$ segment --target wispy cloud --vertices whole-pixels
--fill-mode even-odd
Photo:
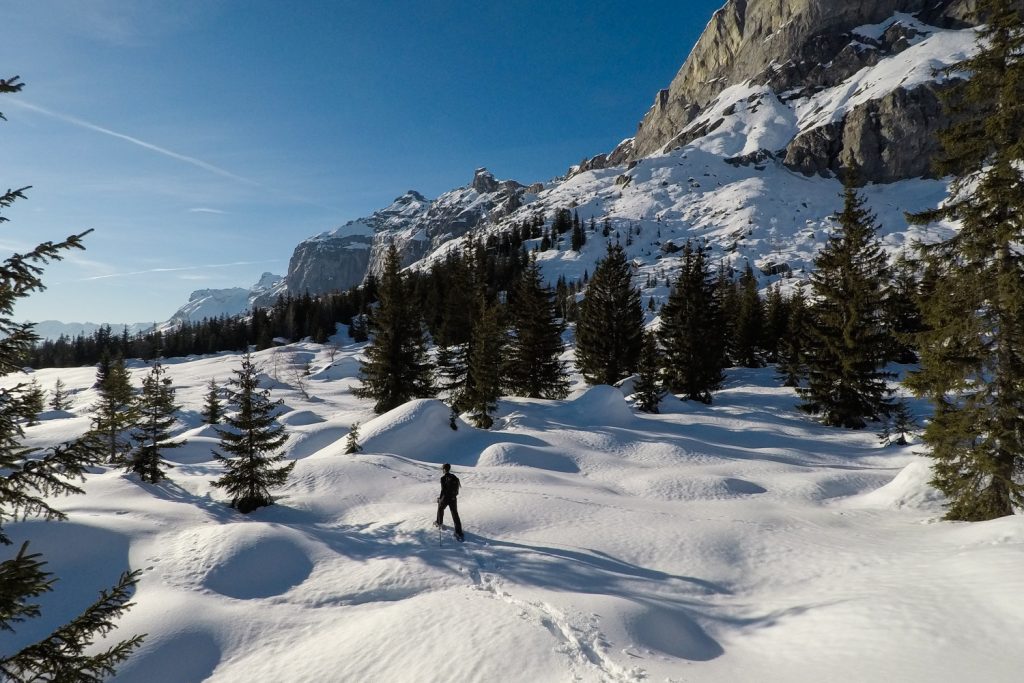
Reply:
[[[82,282],[103,280],[115,278],[120,278],[159,273],[173,273],[206,269],[223,268],[274,263],[281,263],[281,259],[268,259],[270,260],[247,261],[241,261],[226,263],[197,265],[176,267],[163,267],[134,271],[118,272],[70,280],[67,282]]]
[[[188,209],[188,212],[193,213],[202,213],[222,215],[226,215],[228,212],[222,210],[204,207],[195,207]]]

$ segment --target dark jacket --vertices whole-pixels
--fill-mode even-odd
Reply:
[[[441,493],[438,499],[439,502],[450,502],[456,500],[460,487],[460,483],[459,478],[449,472],[444,474],[441,478]]]

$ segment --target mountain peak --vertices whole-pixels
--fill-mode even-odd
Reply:
[[[482,194],[487,193],[491,193],[497,191],[499,184],[494,175],[484,167],[476,169],[471,185],[471,188]]]

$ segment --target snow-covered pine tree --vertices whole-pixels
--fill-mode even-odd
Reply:
[[[354,391],[357,396],[375,400],[374,411],[383,413],[402,404],[411,399],[433,397],[436,392],[433,382],[433,368],[427,352],[427,339],[419,313],[400,270],[400,262],[397,250],[393,244],[389,247],[379,285],[379,303],[370,316],[369,327],[372,336],[360,368],[362,386]]]
[[[632,271],[621,245],[609,245],[606,256],[598,262],[579,307],[576,331],[576,364],[589,384],[614,384],[634,371],[637,366],[641,349],[644,318],[639,289],[632,286]]]
[[[129,374],[125,366],[123,358],[117,358],[105,368],[101,365],[103,375],[98,386],[99,400],[94,407],[91,430],[100,436],[105,446],[107,461],[112,464],[120,464],[128,445],[126,431],[131,428],[135,421],[134,398]]]
[[[638,377],[634,389],[634,396],[637,408],[643,412],[658,413],[660,403],[665,393],[661,370],[663,364],[655,333],[645,331],[639,360]]]
[[[276,420],[275,411],[282,401],[271,401],[269,389],[260,389],[258,371],[250,354],[246,352],[240,367],[229,381],[229,407],[233,410],[225,416],[224,427],[216,428],[220,438],[220,452],[214,450],[214,455],[225,467],[224,474],[212,484],[226,491],[231,499],[230,505],[244,514],[261,507],[274,504],[270,489],[284,485],[296,462],[284,464],[285,456],[277,452],[288,438],[285,427]]]
[[[682,270],[661,311],[661,326],[657,334],[663,351],[663,377],[668,390],[690,400],[697,400],[709,405],[712,401],[712,392],[718,389],[724,380],[723,369],[725,359],[722,350],[722,317],[717,295],[717,286],[706,256],[706,249],[688,241],[682,251]]]
[[[70,392],[67,390],[66,385],[61,378],[57,378],[52,391],[49,405],[51,409],[62,411],[68,410],[71,406]]]
[[[362,447],[359,442],[359,433],[360,423],[355,421],[352,425],[346,439],[344,452],[347,454],[356,454],[362,452]]]
[[[138,474],[142,481],[156,484],[165,477],[164,468],[172,466],[161,458],[162,451],[182,446],[185,442],[172,440],[170,433],[176,419],[175,412],[181,408],[175,402],[175,390],[166,374],[166,369],[156,361],[143,381],[141,391],[135,401],[136,423],[130,434],[131,448],[127,457],[126,470]]]
[[[36,599],[54,589],[57,578],[45,569],[45,562],[39,554],[31,552],[22,527],[9,537],[2,524],[28,515],[50,520],[64,518],[64,514],[51,506],[52,496],[82,493],[72,482],[83,477],[88,467],[99,463],[101,455],[94,440],[85,438],[44,451],[23,446],[24,433],[20,421],[25,412],[24,385],[0,389],[0,547],[9,548],[19,539],[18,551],[0,560],[0,631],[13,632],[41,614]],[[129,598],[139,572],[124,573],[116,585],[76,617],[27,647],[12,652],[9,642],[0,642],[0,678],[12,681],[96,681],[115,674],[117,665],[125,660],[142,642],[142,635],[111,644],[104,650],[91,650],[94,641],[114,629],[116,619],[130,607]],[[0,266],[0,329],[0,376],[21,371],[21,361],[38,339],[29,323],[17,323],[12,319],[15,302],[42,288],[41,272],[46,263],[61,259],[64,251],[83,248],[82,239],[88,231],[57,242],[44,242],[27,253],[9,255]],[[14,201],[24,198],[25,187],[0,194],[0,209],[7,209]],[[23,84],[16,78],[0,79],[0,93],[12,93],[21,90]]]
[[[1024,179],[1020,167],[1024,156],[1024,26],[1016,3],[1009,0],[980,0],[979,11],[986,20],[978,35],[978,52],[949,68],[949,73],[970,73],[970,79],[958,81],[944,100],[956,123],[940,136],[944,152],[937,169],[941,175],[953,175],[949,198],[940,208],[917,215],[916,221],[959,220],[961,228],[953,238],[922,249],[932,287],[923,304],[925,330],[921,335],[921,369],[906,381],[918,395],[930,397],[936,410],[922,437],[933,460],[934,485],[948,497],[947,519],[978,521],[1009,515],[1024,504],[1024,312],[1024,258],[1019,247],[1024,241]]]
[[[203,405],[202,414],[205,423],[213,425],[219,424],[223,417],[224,411],[223,404],[221,400],[221,388],[217,383],[215,378],[211,378],[208,383]]]
[[[839,225],[815,259],[815,269],[810,278],[814,296],[803,358],[807,374],[807,385],[798,389],[803,401],[799,407],[806,412],[820,416],[825,425],[862,429],[868,420],[880,419],[890,411],[888,379],[891,375],[883,370],[892,349],[891,334],[886,325],[885,311],[889,274],[887,259],[876,236],[875,218],[866,208],[852,181],[853,174],[849,173],[845,182],[843,209],[836,216]]]
[[[540,269],[535,259],[531,259],[515,286],[508,308],[512,331],[505,357],[504,373],[506,385],[511,394],[533,398],[561,399],[568,393],[568,376],[560,357],[564,350],[562,338],[565,323],[558,318],[552,289],[544,284]]]
[[[468,377],[465,392],[465,408],[476,426],[487,430],[493,423],[492,415],[497,408],[497,402],[501,395],[502,375],[502,355],[507,342],[507,335],[501,320],[502,313],[498,305],[483,305],[474,327],[468,369]]]

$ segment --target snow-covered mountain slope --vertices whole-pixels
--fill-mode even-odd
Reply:
[[[16,544],[28,537],[62,580],[40,600],[44,618],[30,620],[4,637],[4,648],[16,648],[78,612],[126,568],[143,570],[134,601],[115,636],[148,632],[146,643],[119,669],[118,682],[265,681],[490,681],[542,683],[628,681],[1017,681],[1020,673],[1019,634],[1024,618],[1024,516],[971,524],[941,522],[941,497],[927,485],[927,465],[908,448],[881,448],[873,433],[825,428],[797,411],[793,390],[779,387],[772,370],[732,370],[713,407],[667,399],[660,415],[638,414],[613,387],[580,387],[565,401],[503,400],[494,430],[450,429],[447,407],[433,400],[413,401],[376,418],[351,392],[362,346],[297,344],[256,353],[291,435],[284,451],[298,463],[277,504],[245,516],[231,510],[210,483],[222,470],[211,454],[218,437],[197,417],[209,378],[223,382],[240,363],[237,354],[166,361],[183,408],[177,433],[188,445],[165,453],[174,466],[166,483],[150,486],[111,468],[87,474],[84,495],[54,501],[70,515],[66,522],[23,521],[4,525]],[[88,428],[94,368],[41,370],[34,374],[48,390],[59,376],[74,391],[71,412],[45,413],[40,425],[27,428],[29,445],[53,444]],[[459,506],[468,540],[462,545],[431,527],[441,462],[451,462],[463,485]],[[344,436],[353,422],[362,421],[363,454],[344,455]],[[137,385],[146,369],[131,367]]]
[[[161,324],[161,328],[173,327],[183,322],[197,322],[207,318],[215,318],[223,316],[236,316],[251,310],[254,305],[265,306],[272,304],[285,290],[285,278],[265,271],[255,284],[249,288],[206,289],[193,291],[188,303],[177,310],[167,322]]]
[[[629,161],[621,153],[602,156],[572,168],[565,177],[524,189],[513,183],[499,203],[492,194],[502,188],[488,173],[485,184],[479,171],[472,185],[448,193],[432,203],[414,203],[415,211],[397,212],[394,204],[381,214],[398,220],[357,221],[352,225],[362,226],[357,263],[328,249],[326,258],[297,258],[310,251],[300,244],[292,263],[302,261],[302,268],[290,269],[289,281],[315,292],[327,289],[309,286],[304,274],[344,266],[352,284],[359,278],[358,271],[377,272],[387,245],[393,241],[402,251],[405,265],[424,266],[461,244],[466,233],[500,233],[539,214],[550,221],[557,208],[574,208],[583,220],[609,221],[637,265],[637,283],[645,284],[653,274],[660,285],[676,264],[670,252],[687,239],[708,240],[717,257],[736,267],[754,263],[764,273],[763,284],[785,275],[805,272],[827,236],[840,201],[837,173],[854,164],[863,178],[888,181],[868,184],[863,191],[879,216],[884,241],[893,253],[909,247],[914,239],[932,239],[949,233],[941,225],[929,234],[908,227],[903,213],[935,206],[945,195],[944,183],[926,178],[937,146],[935,131],[946,124],[936,95],[946,84],[938,70],[971,54],[976,37],[972,28],[944,28],[926,23],[921,17],[898,12],[887,19],[867,8],[855,17],[882,18],[878,23],[853,23],[846,32],[828,36],[837,59],[809,70],[800,88],[789,76],[754,79],[715,88],[715,97],[690,114],[662,151]],[[539,254],[549,280],[580,278],[603,255],[605,240],[593,236],[581,254],[562,249]],[[336,238],[334,232],[313,239],[319,246]],[[656,297],[664,294],[664,287],[646,293]],[[364,250],[371,230],[373,235],[369,254]],[[743,43],[739,53],[754,48]]]

